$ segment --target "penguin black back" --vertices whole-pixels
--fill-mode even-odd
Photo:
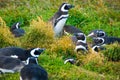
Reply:
[[[7,56],[0,56],[0,68],[1,72],[5,73],[10,72],[8,73],[20,72],[20,70],[26,65],[18,59],[9,57]]]
[[[27,50],[22,48],[14,47],[7,47],[5,48],[1,48],[0,51],[0,56],[7,56],[20,59],[22,61],[26,61],[28,57],[39,57],[39,55],[46,49],[42,48],[32,48]]]
[[[41,66],[37,64],[36,59],[35,57],[31,57],[29,58],[28,59],[28,63],[27,61],[28,65],[27,65],[21,70],[20,75],[20,79],[23,80],[48,80],[48,75],[45,69]]]

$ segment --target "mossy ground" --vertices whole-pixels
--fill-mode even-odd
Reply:
[[[59,39],[54,39],[53,36],[53,32],[51,28],[51,25],[46,22],[50,19],[50,18],[57,10],[60,4],[64,2],[68,2],[75,5],[74,9],[70,10],[70,16],[67,21],[67,24],[76,26],[77,27],[81,30],[87,35],[91,30],[98,29],[103,29],[109,36],[113,36],[120,37],[120,8],[119,1],[115,0],[114,3],[110,3],[113,1],[103,0],[78,0],[74,1],[70,0],[56,0],[58,1],[52,0],[31,0],[27,1],[23,0],[12,0],[8,1],[4,0],[1,0],[0,3],[0,47],[15,46],[16,46],[24,48],[43,47],[47,49],[46,50],[43,54],[40,55],[39,60],[39,64],[43,66],[47,71],[49,76],[49,80],[120,80],[120,64],[119,60],[117,61],[113,61],[111,60],[112,56],[116,56],[113,58],[115,58],[119,59],[119,55],[118,55],[120,47],[117,43],[108,46],[109,48],[104,52],[104,51],[97,54],[90,51],[86,54],[78,53],[74,52],[74,46],[71,42],[69,36],[65,36]],[[9,27],[15,22],[17,22],[18,21],[22,23],[21,28],[25,29],[26,33],[23,37],[19,38],[14,38],[9,31]],[[0,75],[0,80],[18,80],[19,78],[19,73],[15,73],[17,74],[8,74]],[[63,61],[67,58],[73,58],[76,60],[76,64],[74,65],[69,64],[69,63],[65,65]],[[110,54],[112,55],[108,55],[108,53]],[[105,55],[104,57],[103,52]]]

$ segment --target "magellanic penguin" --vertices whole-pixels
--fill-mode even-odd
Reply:
[[[86,42],[86,35],[83,33],[77,33],[73,35],[77,36],[73,38],[73,41],[75,44],[76,45],[75,50],[77,52],[82,50],[83,51],[87,51],[88,50],[88,46]]]
[[[76,63],[74,62],[76,61],[72,58],[68,58],[70,59],[66,59],[64,62],[64,64],[68,63],[68,62],[72,64]]]
[[[37,58],[33,57],[29,57],[27,61],[27,65],[25,67],[24,65],[24,69],[23,67],[20,73],[20,80],[48,80],[48,76],[47,72],[42,66],[38,65]]]
[[[93,39],[95,43],[96,42],[99,41],[99,42],[103,44],[101,45],[105,44],[103,45],[107,44],[108,44],[108,45],[116,42],[120,43],[120,38],[115,37],[111,37],[107,36],[105,37],[98,37]]]
[[[68,19],[69,16],[68,11],[75,6],[72,5],[67,3],[62,3],[62,4],[59,9],[49,21],[53,26],[54,33],[55,37],[59,37],[63,35],[63,28],[65,24],[67,19]]]
[[[76,44],[78,42],[83,41],[81,42],[86,43],[86,35],[85,34],[80,32],[81,33],[74,33],[72,37],[71,38],[73,43]]]
[[[14,24],[13,24],[10,29],[11,33],[16,37],[20,37],[24,35],[25,33],[26,32],[22,29],[20,29],[20,23],[18,22]]]
[[[23,62],[18,59],[6,56],[0,56],[0,71],[3,73],[9,73],[20,72],[20,71],[25,65]]]
[[[106,37],[107,36],[105,32],[102,30],[94,30],[90,32],[87,37],[93,37],[91,38],[102,37]]]
[[[102,50],[105,50],[105,47],[102,45],[92,45],[92,51],[97,53],[98,52]]]
[[[39,57],[39,55],[46,49],[42,48],[32,48],[27,50],[22,48],[16,47],[7,47],[5,48],[1,48],[0,51],[0,56],[7,56],[20,59],[22,61],[26,61],[28,57]]]

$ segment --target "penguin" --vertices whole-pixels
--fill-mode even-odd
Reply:
[[[75,42],[76,47],[75,48],[76,53],[77,52],[82,50],[83,51],[87,51],[88,47],[87,43],[86,42],[86,35],[83,33],[75,33],[75,35],[74,33],[75,37],[73,35],[72,39],[74,44]]]
[[[83,42],[84,41],[79,41],[76,43],[75,52],[83,51],[87,52],[88,50],[88,44]]]
[[[13,24],[10,29],[11,33],[15,36],[13,37],[20,37],[24,35],[25,33],[26,32],[22,29],[20,29],[20,23],[18,22],[14,24]]]
[[[59,9],[49,21],[51,23],[53,27],[55,37],[61,37],[63,34],[63,28],[65,24],[67,19],[68,19],[69,15],[68,11],[75,6],[72,5],[67,3],[62,3],[62,4]]]
[[[69,25],[65,25],[63,29],[64,30],[64,34],[70,35],[68,34],[73,35],[75,33],[81,33],[83,32],[74,26]]]
[[[22,48],[16,47],[7,47],[5,48],[1,48],[0,51],[0,56],[8,56],[13,58],[17,58],[21,60],[22,61],[26,61],[28,57],[39,57],[39,55],[46,49],[42,48],[32,48],[27,50]]]
[[[107,36],[105,32],[102,30],[94,30],[90,32],[87,37],[93,37],[91,38],[100,37],[106,37]]]
[[[7,56],[0,56],[0,69],[1,73],[11,73],[20,72],[20,71],[25,65],[21,60]]]
[[[93,45],[92,47],[92,51],[97,53],[102,50],[105,50],[105,47],[102,45]]]
[[[65,65],[67,62],[68,62],[72,64],[75,64],[75,60],[72,58],[68,58],[70,59],[66,59],[64,62]]]
[[[120,43],[120,38],[115,37],[111,37],[108,36],[104,37],[99,37],[92,39],[94,40],[94,44],[95,42],[100,44],[102,45],[105,44],[103,45],[108,44],[106,45],[112,44],[116,42]]]
[[[80,32],[81,33],[74,33],[72,37],[71,38],[73,43],[76,44],[76,43],[82,41],[80,42],[86,43],[86,35],[85,34]]]
[[[48,76],[47,72],[42,66],[38,65],[38,62],[36,57],[29,57],[27,60],[27,65],[26,65],[21,69],[20,74],[20,80],[48,80]]]

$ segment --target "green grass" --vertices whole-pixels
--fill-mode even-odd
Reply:
[[[110,45],[108,49],[104,52],[100,52],[99,54],[95,54],[90,51],[89,50],[88,54],[84,55],[82,53],[78,53],[74,52],[74,45],[72,45],[70,40],[68,36],[63,37],[59,39],[54,39],[53,36],[51,29],[45,27],[50,27],[50,25],[46,23],[57,10],[59,6],[64,0],[56,0],[58,1],[52,0],[31,0],[27,1],[23,0],[17,0],[7,1],[1,0],[0,5],[0,31],[0,47],[12,46],[16,46],[26,48],[38,47],[42,47],[46,48],[46,50],[39,58],[39,65],[41,65],[47,70],[49,78],[49,80],[119,80],[120,78],[120,70],[119,65],[120,67],[119,55],[117,55],[119,52],[120,46],[116,46],[117,44]],[[81,30],[87,35],[91,30],[98,29],[103,29],[109,36],[113,36],[120,37],[120,10],[110,6],[111,5],[115,5],[115,2],[118,7],[120,6],[117,1],[114,1],[114,3],[109,2],[106,0],[81,0],[74,1],[70,0],[66,0],[65,1],[75,5],[74,9],[70,10],[70,15],[67,21],[67,24],[72,25],[79,28]],[[22,23],[22,27],[26,32],[25,36],[16,39],[11,36],[11,34],[8,29],[14,22],[18,22],[18,21]],[[18,80],[19,78],[19,73],[14,73],[16,74],[8,74],[0,75],[0,80]],[[75,65],[68,64],[64,65],[64,60],[67,58],[72,58],[71,57],[77,60],[75,61],[77,61]],[[111,58],[115,59],[115,61],[112,61]],[[117,57],[118,60],[116,60]]]

